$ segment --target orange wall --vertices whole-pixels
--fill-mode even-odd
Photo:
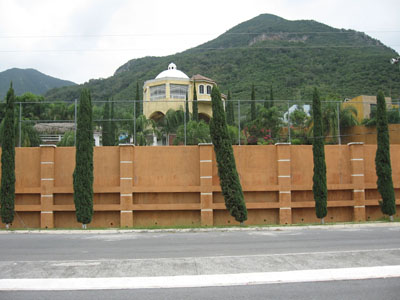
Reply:
[[[94,147],[94,217],[89,227],[128,227],[212,225],[230,225],[238,223],[227,212],[219,183],[218,170],[212,145],[207,144],[196,146],[135,147],[130,145],[110,147]],[[278,144],[265,146],[234,146],[234,152],[248,210],[248,224],[286,224],[319,222],[315,216],[312,188],[313,165],[312,146]],[[68,228],[80,227],[75,218],[72,179],[75,157],[75,147],[61,147],[44,146],[37,148],[16,148],[16,214],[12,228],[39,227],[45,228],[60,227]],[[377,190],[374,163],[376,146],[353,143],[348,145],[329,145],[325,147],[328,185],[328,211],[327,222],[376,220],[382,217],[378,202],[380,196]],[[400,167],[400,145],[391,145],[391,156],[397,204],[400,205]]]

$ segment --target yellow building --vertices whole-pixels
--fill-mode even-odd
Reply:
[[[377,98],[378,97],[374,96],[361,95],[346,101],[342,104],[343,106],[344,107],[352,105],[357,111],[357,119],[360,124],[363,119],[370,118],[371,111],[377,104]],[[389,97],[385,97],[385,100],[387,105],[387,109],[391,109],[392,107],[392,99]]]
[[[212,116],[211,97],[211,92],[212,86],[216,84],[213,80],[201,75],[195,75],[190,78],[184,73],[178,69],[174,63],[170,63],[167,70],[163,71],[154,79],[145,81],[143,89],[143,114],[148,118],[157,121],[163,118],[168,110],[172,109],[176,110],[185,108],[185,103],[186,95],[188,95],[189,107],[190,114],[192,112],[193,90],[193,86],[195,83],[198,102],[199,119],[202,119],[208,122]]]

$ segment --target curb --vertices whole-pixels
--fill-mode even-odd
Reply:
[[[39,229],[17,230],[0,230],[0,234],[67,234],[113,234],[136,233],[186,233],[209,232],[226,232],[249,231],[282,231],[305,230],[312,230],[316,229],[321,230],[343,229],[362,228],[389,227],[400,227],[400,222],[383,222],[381,223],[346,224],[325,225],[287,226],[256,227],[232,227],[220,228],[216,227],[206,228],[195,228],[173,229],[100,229],[102,230],[93,229],[81,230],[83,229],[65,230]]]

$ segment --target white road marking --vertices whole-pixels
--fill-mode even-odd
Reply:
[[[201,287],[222,286],[249,285],[283,283],[315,282],[322,281],[353,280],[385,278],[400,277],[400,265],[394,266],[365,267],[357,268],[348,268],[292,271],[278,272],[207,275],[164,276],[154,277],[123,277],[101,278],[56,278],[34,279],[0,279],[0,291],[31,290],[92,290],[115,289],[173,288]]]

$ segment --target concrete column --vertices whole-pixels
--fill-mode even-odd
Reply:
[[[350,151],[351,178],[351,180],[353,185],[352,198],[354,200],[353,221],[357,222],[366,220],[365,197],[365,184],[364,161],[364,148],[362,142],[356,142],[352,143],[347,143]]]
[[[290,143],[276,143],[277,161],[277,171],[279,190],[279,203],[280,207],[279,212],[279,223],[284,225],[292,223],[291,198],[291,154]]]
[[[54,173],[55,153],[56,145],[40,145],[40,159],[41,193],[41,219],[40,224],[41,228],[54,228],[54,215],[53,210],[54,198],[53,190],[54,192]]]
[[[132,192],[133,188],[133,169],[134,145],[130,144],[119,144],[120,156],[120,227],[133,227],[133,213],[132,209],[133,201],[133,196]]]
[[[199,154],[200,172],[200,191],[201,213],[201,226],[213,226],[213,207],[212,172],[212,157],[213,148],[212,144],[199,144],[199,148],[200,156]]]

